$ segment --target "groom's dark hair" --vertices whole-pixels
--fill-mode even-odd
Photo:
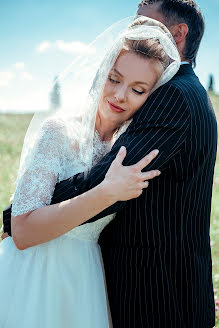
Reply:
[[[203,16],[200,9],[197,5],[194,0],[143,0],[139,3],[138,7],[142,7],[144,5],[149,5],[157,3],[161,3],[157,10],[161,13],[164,18],[164,22],[167,27],[176,24],[184,23],[188,25],[189,31],[186,37],[186,45],[183,54],[186,59],[191,61],[191,63],[196,67],[196,58],[200,43],[204,33],[205,25],[204,21]]]

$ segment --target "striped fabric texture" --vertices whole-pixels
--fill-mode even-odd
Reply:
[[[110,213],[117,212],[116,218],[104,229],[99,240],[103,255],[110,306],[114,328],[194,328],[210,328],[214,326],[215,318],[212,278],[212,265],[209,233],[213,177],[217,146],[217,124],[213,109],[207,94],[190,65],[182,65],[179,71],[171,81],[157,90],[150,96],[145,104],[135,115],[132,122],[125,133],[117,141],[110,152],[92,169],[86,178],[81,174],[57,184],[52,203],[57,203],[73,197],[92,188],[102,181],[112,161],[123,144],[128,149],[124,165],[134,164],[155,148],[160,149],[159,156],[144,170],[157,169],[161,170],[161,175],[150,182],[149,186],[139,198],[124,202],[118,202],[89,221],[91,222]],[[10,207],[4,214],[4,229],[10,232]]]

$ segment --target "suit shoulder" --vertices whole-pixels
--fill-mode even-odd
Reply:
[[[195,74],[186,74],[188,75],[181,76],[179,75],[175,77],[163,86],[160,88],[160,92],[163,96],[167,93],[167,99],[169,94],[173,93],[178,96],[179,101],[183,101],[183,103],[187,105],[188,109],[193,111],[195,105],[196,109],[197,108],[201,106],[201,103],[206,108],[210,106],[211,104],[207,93],[205,89],[200,82],[198,78]]]
[[[173,87],[177,88],[181,93],[187,97],[190,95],[197,97],[207,97],[207,93],[205,89],[201,83],[198,77],[194,74],[186,74],[184,75],[180,75],[173,77],[174,78],[167,83]]]
[[[177,89],[185,100],[188,105],[188,109],[191,115],[192,121],[197,125],[197,121],[201,122],[199,118],[202,117],[203,124],[209,123],[215,130],[216,122],[216,118],[214,110],[212,105],[211,100],[206,90],[200,82],[198,77],[194,74],[187,74],[183,76],[175,76],[172,80],[168,82],[172,87]]]
[[[172,80],[162,86],[152,93],[148,100],[148,103],[157,106],[162,106],[175,107],[181,106],[182,104],[185,109],[188,107],[188,103],[187,98],[185,95],[185,91],[183,87],[178,83]]]

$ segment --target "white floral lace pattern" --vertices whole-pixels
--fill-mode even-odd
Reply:
[[[87,223],[77,227],[66,233],[65,235],[69,236],[67,237],[75,238],[88,241],[97,242],[100,234],[105,227],[112,221],[115,216],[115,214],[112,214],[98,220],[92,223]]]
[[[87,169],[84,163],[81,162],[77,155],[77,141],[80,136],[78,132],[81,129],[77,122],[68,121],[67,123],[58,118],[46,120],[41,129],[34,147],[31,151],[31,158],[27,158],[25,169],[22,176],[20,176],[17,182],[17,186],[13,202],[12,215],[17,216],[50,204],[56,183],[72,176]],[[98,220],[92,223],[88,223],[75,228],[65,234],[69,237],[93,241],[97,241],[101,232],[108,223],[114,218],[115,214],[113,214]],[[93,157],[93,166],[111,149],[111,143],[101,141],[99,134],[95,131],[93,143],[94,148]],[[126,130],[131,121],[127,121],[115,136],[114,141]],[[66,134],[66,129],[72,129],[72,139],[69,141],[69,130]]]
[[[73,150],[71,155],[70,152],[70,145],[69,140],[66,139],[66,128],[65,123],[58,119],[54,120],[51,119],[44,122],[39,132],[36,142],[35,142],[31,151],[31,155],[26,158],[25,169],[19,179],[18,177],[16,191],[14,197],[12,211],[12,216],[20,215],[41,207],[50,204],[54,189],[57,182],[65,179],[66,168],[69,166],[68,161],[73,162]]]

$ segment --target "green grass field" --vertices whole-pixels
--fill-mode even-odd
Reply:
[[[16,176],[19,163],[20,154],[25,133],[32,116],[30,115],[7,115],[1,114],[0,117],[0,227],[2,223],[2,210],[9,204],[9,200],[15,189]],[[216,163],[212,204],[211,227],[211,240],[213,263],[213,276],[215,292],[215,297],[216,305],[219,307],[219,154],[218,153]],[[219,123],[219,96],[213,95],[212,93],[211,98],[217,117]],[[219,309],[216,311],[217,321],[216,327],[219,327]]]

